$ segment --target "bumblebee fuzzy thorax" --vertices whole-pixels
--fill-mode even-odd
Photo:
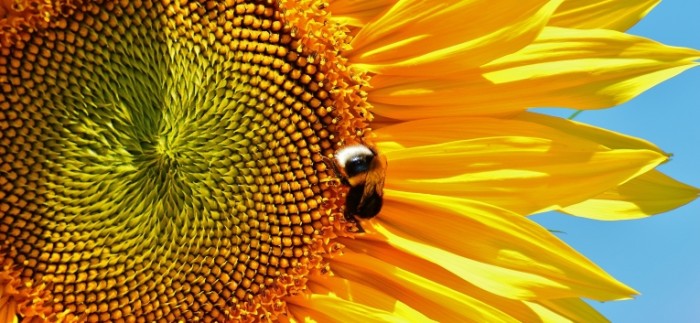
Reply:
[[[365,183],[369,171],[376,154],[369,147],[362,145],[354,145],[343,148],[337,152],[335,157],[338,165],[348,183],[349,186],[354,187]]]
[[[367,219],[375,217],[380,212],[383,202],[383,189],[385,178],[387,162],[385,157],[379,154],[375,149],[362,145],[352,145],[339,150],[336,154],[336,160],[337,172],[342,182],[350,187],[347,195],[344,215],[347,220],[356,222],[355,217]],[[362,232],[363,230],[358,222],[358,226]]]

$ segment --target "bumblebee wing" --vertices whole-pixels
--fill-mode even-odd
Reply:
[[[363,195],[359,203],[360,207],[364,206],[367,202],[366,199],[371,198],[381,198],[383,195],[383,190],[385,179],[385,173],[384,168],[371,170],[367,175],[364,186],[364,190]],[[377,167],[381,167],[382,163],[374,166]],[[386,162],[384,160],[378,162]]]
[[[381,197],[382,194],[378,193],[382,191],[377,191],[377,187],[375,182],[371,181],[374,179],[368,177],[368,181],[364,184],[364,189],[362,197],[359,202],[358,204],[360,208],[367,203],[367,199],[370,198],[374,198],[377,196]]]
[[[366,219],[371,218],[377,215],[380,211],[382,207],[383,203],[383,198],[376,189],[375,185],[366,184],[362,189],[362,195],[357,205],[355,215],[358,217]]]
[[[379,196],[383,196],[383,192],[384,184],[386,176],[386,170],[388,162],[384,155],[377,155],[374,166],[376,170],[372,172],[373,178],[368,178],[369,182],[375,183],[375,190]]]

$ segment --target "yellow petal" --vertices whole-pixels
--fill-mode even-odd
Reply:
[[[585,322],[589,323],[604,322],[609,322],[608,320],[589,305],[580,299],[568,298],[570,299],[564,299],[544,300],[536,302],[524,302],[529,306],[536,312],[537,312],[544,323],[550,322],[554,323],[569,322]]]
[[[472,117],[434,118],[404,122],[378,128],[375,133],[377,141],[395,142],[404,147],[408,147],[484,137],[517,136],[544,138],[555,141],[567,142],[571,146],[587,147],[593,145],[601,145],[608,148],[641,149],[651,150],[664,153],[660,148],[645,140],[571,120],[529,112],[524,112],[508,118]]]
[[[490,307],[498,309],[505,314],[521,322],[532,322],[536,320],[536,316],[531,309],[520,301],[494,294],[476,286],[468,281],[474,275],[459,276],[462,271],[445,269],[458,264],[446,258],[440,258],[440,261],[436,261],[438,254],[431,254],[429,258],[422,258],[416,255],[415,252],[411,253],[398,249],[387,242],[385,237],[376,233],[377,227],[374,224],[364,226],[369,233],[353,239],[345,238],[339,239],[339,242],[344,244],[347,249],[358,253],[362,253],[422,277],[460,293],[479,300]],[[458,257],[453,254],[447,257]]]
[[[343,255],[332,260],[331,264],[336,274],[340,277],[372,286],[379,286],[389,294],[395,295],[404,302],[433,319],[443,322],[466,322],[470,321],[489,322],[515,322],[514,319],[478,300],[436,283],[426,278],[388,264],[368,255],[347,250]]]
[[[386,237],[388,243],[400,250],[431,261],[471,283],[490,292],[507,298],[527,300],[578,297],[607,300],[628,298],[636,292],[617,281],[543,228],[525,217],[478,202],[454,198],[388,190],[385,193],[385,207],[373,226],[379,233]]]
[[[648,141],[609,130],[589,125],[572,120],[540,114],[538,113],[526,112],[517,115],[512,118],[516,120],[526,121],[557,130],[570,136],[574,136],[578,138],[592,141],[612,149],[642,149],[655,151],[660,153],[664,153],[658,146]]]
[[[429,75],[437,73],[454,73],[469,67],[475,67],[521,48],[532,41],[540,31],[556,8],[560,1],[528,0],[508,0],[496,2],[488,0],[409,1],[401,0],[380,18],[365,25],[351,43],[353,50],[346,54],[354,65],[363,69],[377,73],[409,75]]]
[[[2,295],[2,291],[0,289],[0,322],[14,323],[18,322],[17,317],[17,307],[15,302],[12,298],[8,297],[3,297],[6,295]],[[0,287],[4,288],[4,286],[0,286]]]
[[[421,322],[427,322],[431,321],[428,317],[392,296],[385,293],[380,286],[373,286],[365,285],[355,281],[348,280],[335,276],[315,274],[309,276],[308,286],[310,291],[317,295],[325,295],[371,307],[381,312],[389,313],[394,321]],[[305,302],[305,307],[318,308],[318,306],[312,303],[316,300],[307,298]],[[382,318],[388,316],[384,315],[376,315]],[[292,302],[297,302],[297,300],[292,300]]]
[[[311,294],[288,298],[287,307],[297,320],[301,322],[306,321],[310,318],[317,322],[375,322],[379,323],[388,322],[411,322],[411,320],[396,316],[391,313],[380,310],[372,306],[365,305],[352,301],[345,300],[336,296],[328,295]]]
[[[583,109],[603,108],[623,103],[651,87],[696,65],[693,60],[700,57],[700,52],[695,50],[666,46],[643,38],[608,30],[581,30],[547,27],[533,44],[514,54],[501,58],[484,66],[484,77],[494,83],[490,88],[472,88],[471,91],[485,91],[494,95],[493,100],[499,104],[516,103],[523,106],[556,106]]]
[[[527,303],[540,317],[542,322],[547,323],[566,323],[570,322],[573,323],[573,321],[569,320],[562,316],[537,303]]]
[[[499,87],[484,78],[479,70],[469,70],[458,76],[447,77],[443,75],[430,73],[422,76],[387,75],[377,75],[372,78],[372,84],[373,88],[368,90],[368,100],[374,107],[371,113],[397,120],[412,120],[439,117],[480,116],[497,116],[511,114],[525,110],[525,105],[509,96],[505,100],[501,100],[499,96],[508,96],[497,92]]]
[[[391,150],[387,149],[385,153],[390,163],[387,173],[386,188],[421,193],[459,197],[480,201],[505,208],[523,215],[555,209],[577,203],[595,196],[659,165],[667,158],[655,151],[622,149],[614,150],[590,144],[584,145],[541,138],[511,136],[481,138]],[[378,144],[382,150],[384,143]]]
[[[548,25],[563,27],[583,29],[609,29],[623,31],[631,27],[639,21],[655,7],[661,0],[624,1],[616,0],[565,0],[558,8],[556,12],[550,21]]]
[[[621,185],[583,202],[563,208],[561,211],[574,215],[599,220],[624,220],[642,218],[668,211],[695,200],[700,195],[700,189],[679,182],[657,171],[649,171]]]
[[[330,2],[330,5],[328,11],[332,13],[331,19],[341,24],[360,27],[368,22],[373,20],[379,15],[386,11],[399,0],[374,0],[370,1],[348,0],[335,0]]]
[[[368,99],[375,107],[372,113],[398,120],[408,120],[437,117],[508,115],[523,111],[526,107],[555,106],[585,109],[610,107],[624,102],[660,82],[696,65],[692,60],[700,56],[700,51],[666,46],[646,39],[608,30],[577,30],[551,27],[547,27],[534,43],[515,53],[496,60],[481,69],[463,70],[449,62],[441,62],[442,66],[452,68],[460,74],[446,74],[435,72],[426,72],[419,76],[405,75],[375,75],[372,80],[373,89],[368,91]]]

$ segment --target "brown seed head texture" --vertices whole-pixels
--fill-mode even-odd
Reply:
[[[338,55],[347,40],[338,35],[335,44],[322,40],[343,31],[327,23],[322,8],[313,7],[316,1],[33,1],[0,8],[0,141],[0,265],[26,283],[19,288],[42,289],[51,317],[94,322],[150,322],[258,320],[273,317],[283,307],[282,296],[302,291],[304,273],[323,267],[339,199],[337,189],[325,182],[332,175],[322,161],[366,124],[355,110],[365,102],[359,90],[365,77],[346,68]]]

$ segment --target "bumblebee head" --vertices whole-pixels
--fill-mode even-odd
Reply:
[[[376,155],[374,151],[368,147],[363,145],[352,145],[343,148],[336,153],[335,157],[338,164],[345,174],[352,187],[363,183],[363,177],[370,171],[372,163]]]

